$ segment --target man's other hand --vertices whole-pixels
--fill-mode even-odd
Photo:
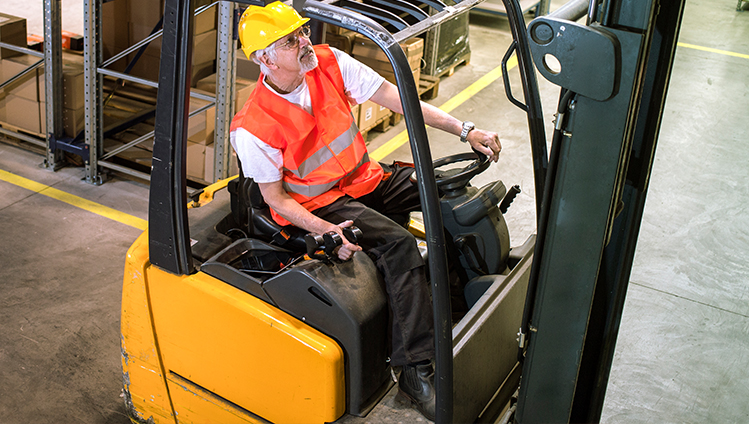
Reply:
[[[342,239],[342,245],[337,249],[337,254],[340,259],[344,261],[349,260],[354,253],[363,249],[361,247],[348,241],[343,234],[343,228],[349,227],[353,225],[353,220],[347,220],[331,228],[331,231],[334,231],[340,235]]]

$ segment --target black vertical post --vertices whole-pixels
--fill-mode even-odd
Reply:
[[[157,103],[149,207],[149,243],[151,263],[174,274],[189,274],[193,270],[186,205],[186,147],[192,55],[194,1],[165,0],[164,23]]]

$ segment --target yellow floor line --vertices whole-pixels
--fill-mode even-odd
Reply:
[[[439,107],[442,110],[449,113],[470,98],[502,76],[502,67],[498,66]],[[407,142],[408,142],[408,135],[406,129],[386,142],[372,153],[370,153],[370,158],[376,161],[380,161]],[[507,67],[508,71],[517,66],[517,57],[513,56],[507,63]]]
[[[147,229],[147,221],[142,219],[88,200],[45,185],[16,175],[0,169],[0,179],[9,183],[63,202],[113,220],[136,228],[142,230]]]
[[[716,49],[707,47],[685,43],[679,42],[676,46],[709,52],[714,53],[730,56],[742,58],[749,59],[749,55],[747,54],[738,53],[729,51]]]

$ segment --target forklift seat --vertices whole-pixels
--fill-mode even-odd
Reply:
[[[254,237],[296,252],[306,252],[306,245],[304,239],[307,232],[293,225],[281,226],[273,220],[268,204],[264,201],[258,184],[251,178],[245,178],[241,171],[238,178],[229,182],[228,187],[231,197],[231,209],[236,221],[241,224],[249,237]]]

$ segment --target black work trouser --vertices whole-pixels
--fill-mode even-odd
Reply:
[[[382,165],[386,172],[392,171],[389,177],[383,180],[373,192],[358,199],[345,196],[328,205],[313,212],[317,216],[335,224],[351,219],[362,231],[363,237],[358,243],[373,260],[385,281],[392,317],[391,366],[400,366],[434,357],[434,336],[432,306],[427,285],[425,265],[417,246],[415,238],[401,225],[387,216],[392,217],[401,222],[413,211],[420,210],[421,206],[417,187],[409,179],[412,168]]]

